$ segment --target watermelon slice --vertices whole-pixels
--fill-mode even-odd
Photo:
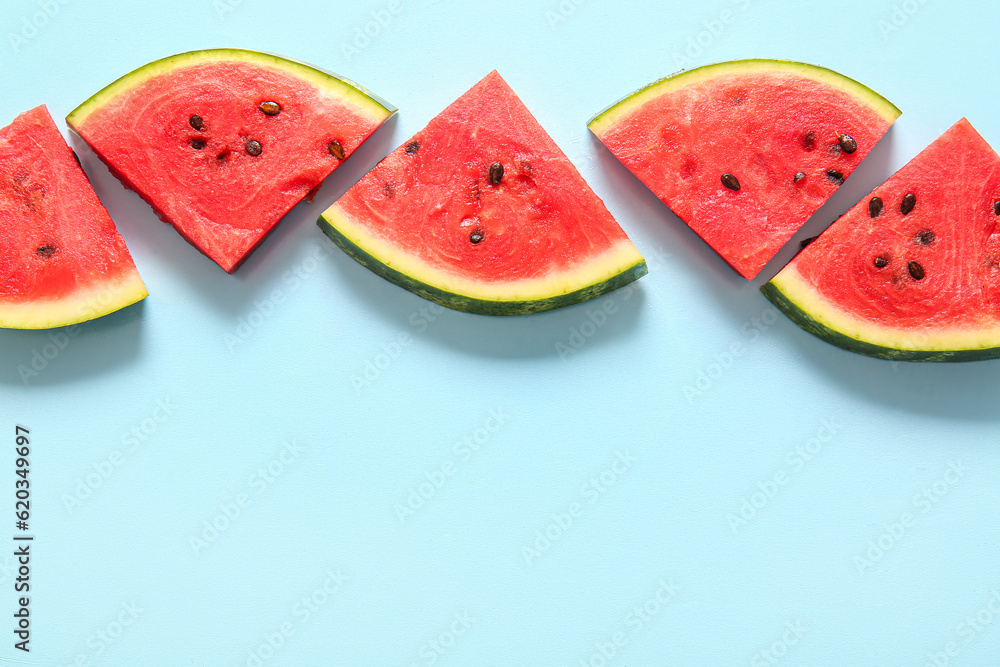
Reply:
[[[587,300],[622,286],[647,273],[644,260],[600,200],[495,70],[442,112],[422,130],[388,156],[323,214],[318,224],[329,237],[357,261],[388,280],[449,308],[482,314],[509,315],[537,312]]]
[[[891,359],[935,361],[958,361],[1000,357],[1000,157],[963,118],[807,246],[762,290],[766,296],[804,329],[834,344],[856,352]]]
[[[743,60],[706,66],[664,78],[623,99],[592,119],[588,126],[616,157],[744,277],[751,280],[854,170],[901,113],[883,97],[857,82],[828,69],[799,63],[771,60]]]
[[[163,220],[173,225],[181,235],[228,272],[234,272],[293,206],[308,195],[396,110],[350,81],[301,63],[259,52],[235,49],[215,49],[180,54],[152,62],[111,83],[69,114],[67,121],[124,184],[146,200]]]
[[[41,106],[19,115],[10,125],[0,130],[0,328],[41,329],[70,325],[111,313],[145,298],[148,294],[123,240],[45,107]]]

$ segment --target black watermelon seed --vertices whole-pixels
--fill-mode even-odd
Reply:
[[[1000,201],[996,201],[994,204],[994,211],[996,215],[1000,216]]]
[[[914,209],[916,202],[916,196],[912,193],[907,193],[903,198],[901,203],[900,210],[903,215],[907,215]]]
[[[873,197],[869,203],[869,213],[871,218],[875,218],[879,216],[883,210],[884,204],[882,199],[878,197]]]
[[[471,243],[477,244],[483,241],[485,236],[484,232],[480,229],[476,229],[471,233],[469,238]]]
[[[190,147],[196,150],[201,150],[207,145],[205,141],[196,139],[190,141]]]
[[[394,196],[394,191],[395,187],[393,183],[387,181],[384,186],[384,193],[387,199],[392,199]]]
[[[328,152],[333,156],[342,161],[345,157],[345,153],[343,147],[339,141],[335,140],[329,142],[327,146]]]
[[[936,237],[932,231],[928,230],[925,230],[920,232],[915,236],[915,240],[919,243],[923,245],[929,245],[935,241]]]
[[[739,191],[741,186],[737,178],[733,175],[728,173],[724,173],[721,177],[721,181],[724,186],[729,189],[735,191]]]
[[[502,164],[498,162],[495,162],[490,165],[489,172],[489,180],[492,185],[500,185],[504,175],[504,168]]]
[[[880,256],[879,256],[874,259],[874,265],[878,268],[883,268],[889,264],[889,260],[886,259]]]
[[[805,248],[818,238],[818,234],[817,236],[809,237],[804,239],[800,241],[800,246],[803,250]]]
[[[408,143],[405,148],[405,152],[409,154],[415,154],[419,151],[420,147],[420,143],[417,141],[413,141]]]
[[[814,150],[815,146],[815,132],[810,130],[803,135],[802,139],[802,143],[804,150],[809,151]]]
[[[837,183],[838,185],[843,183],[845,179],[844,175],[840,171],[831,169],[826,172],[827,177],[833,182]]]
[[[272,101],[265,101],[260,104],[259,108],[265,115],[272,116],[276,116],[281,112],[282,108],[280,104],[276,102]]]
[[[40,257],[48,258],[53,256],[56,252],[55,246],[49,245],[42,245],[36,250],[36,254]]]
[[[806,174],[805,173],[800,171],[795,174],[793,178],[793,182],[798,182],[806,178]]]
[[[857,142],[850,136],[842,133],[838,138],[840,148],[846,153],[851,154],[857,150]]]
[[[189,122],[192,128],[199,131],[203,129],[204,125],[202,117],[196,115],[190,116]]]
[[[252,139],[246,142],[245,149],[248,154],[255,157],[262,154],[262,147],[260,143],[256,140]]]
[[[910,261],[908,264],[908,270],[911,276],[916,280],[921,280],[924,278],[925,274],[923,267],[915,261]]]

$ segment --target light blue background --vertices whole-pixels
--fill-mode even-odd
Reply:
[[[772,310],[756,288],[736,275],[590,136],[585,124],[593,114],[634,89],[680,68],[744,57],[781,57],[825,65],[867,83],[905,111],[876,151],[796,239],[816,233],[964,114],[998,146],[997,17],[993,4],[908,0],[826,3],[744,0],[701,3],[582,0],[501,3],[413,0],[334,3],[295,1],[84,2],[30,0],[7,0],[0,23],[4,122],[42,102],[59,118],[111,80],[153,59],[191,49],[232,45],[281,53],[343,73],[395,104],[401,112],[325,184],[314,205],[300,204],[237,274],[229,277],[183,241],[77,143],[84,165],[130,246],[151,295],[145,303],[86,325],[38,376],[23,382],[17,370],[52,341],[47,332],[0,331],[0,428],[10,436],[0,465],[6,485],[2,535],[13,530],[14,424],[32,429],[32,652],[13,650],[12,557],[0,557],[0,656],[42,664],[203,665],[854,665],[1000,665],[1000,566],[998,362],[945,365],[899,364],[853,355],[813,338]],[[372,165],[493,68],[497,68],[571,158],[650,262],[650,275],[609,299],[529,317],[502,319],[428,310],[430,304],[378,278],[332,246],[314,225],[317,216]],[[430,497],[411,515],[400,519],[398,508],[421,490]],[[593,335],[569,356],[556,351],[581,329]],[[598,327],[585,324],[605,302],[614,312]],[[745,501],[760,506],[745,524],[733,522]],[[477,452],[455,445],[468,437],[484,443]],[[790,255],[791,246],[763,274],[769,278]]]

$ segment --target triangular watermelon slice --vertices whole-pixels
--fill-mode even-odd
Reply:
[[[608,108],[590,121],[589,127],[617,158],[744,277],[753,279],[773,256],[848,177],[901,113],[894,105],[862,84],[828,69],[800,63],[771,60],[742,60],[701,67],[657,81]]]
[[[963,118],[809,244],[762,290],[766,296],[804,329],[834,344],[855,352],[891,359],[934,361],[958,361],[1000,357],[1000,157]]]
[[[111,83],[69,114],[67,121],[124,184],[145,199],[163,220],[173,225],[181,235],[228,272],[234,272],[293,206],[308,195],[396,110],[348,80],[299,62],[260,52],[237,49],[214,49],[184,53],[152,62]]]
[[[19,115],[10,125],[0,130],[0,328],[43,329],[69,325],[93,319],[118,310],[145,298],[147,293],[126,245],[44,105]]]
[[[497,72],[492,72],[432,120],[425,128],[389,155],[321,216],[319,227],[346,252],[374,272],[419,295],[454,309],[485,314],[508,315],[537,312],[590,299],[628,283],[647,273],[645,262],[601,201]]]

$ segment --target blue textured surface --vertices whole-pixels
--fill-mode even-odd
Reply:
[[[625,93],[679,68],[743,57],[787,58],[825,65],[867,83],[905,112],[883,143],[797,238],[814,234],[964,114],[994,145],[1000,145],[995,66],[1000,22],[991,4],[908,0],[827,3],[751,0],[701,3],[580,0],[486,3],[429,0],[343,3],[212,0],[164,3],[7,0],[0,24],[5,124],[18,112],[46,102],[57,119],[113,79],[148,61],[185,50],[232,45],[280,53],[340,72],[399,106],[400,114],[327,182],[314,205],[299,205],[235,276],[227,275],[189,246],[78,145],[84,164],[135,256],[151,295],[144,304],[88,324],[35,376],[23,382],[18,370],[53,341],[46,332],[0,331],[0,425],[10,436],[0,466],[8,486],[1,535],[13,535],[13,428],[20,423],[32,432],[32,651],[13,649],[13,557],[0,557],[0,656],[39,664],[206,665],[1000,665],[1000,598],[998,362],[915,366],[852,355],[809,336],[772,310],[755,285],[740,279],[588,134],[586,120]],[[361,268],[321,236],[314,219],[369,167],[494,67],[498,69],[606,202],[650,264],[634,291],[607,296],[616,312],[591,326],[598,302],[525,318],[493,319],[439,310]],[[583,342],[571,355],[557,347]]]

